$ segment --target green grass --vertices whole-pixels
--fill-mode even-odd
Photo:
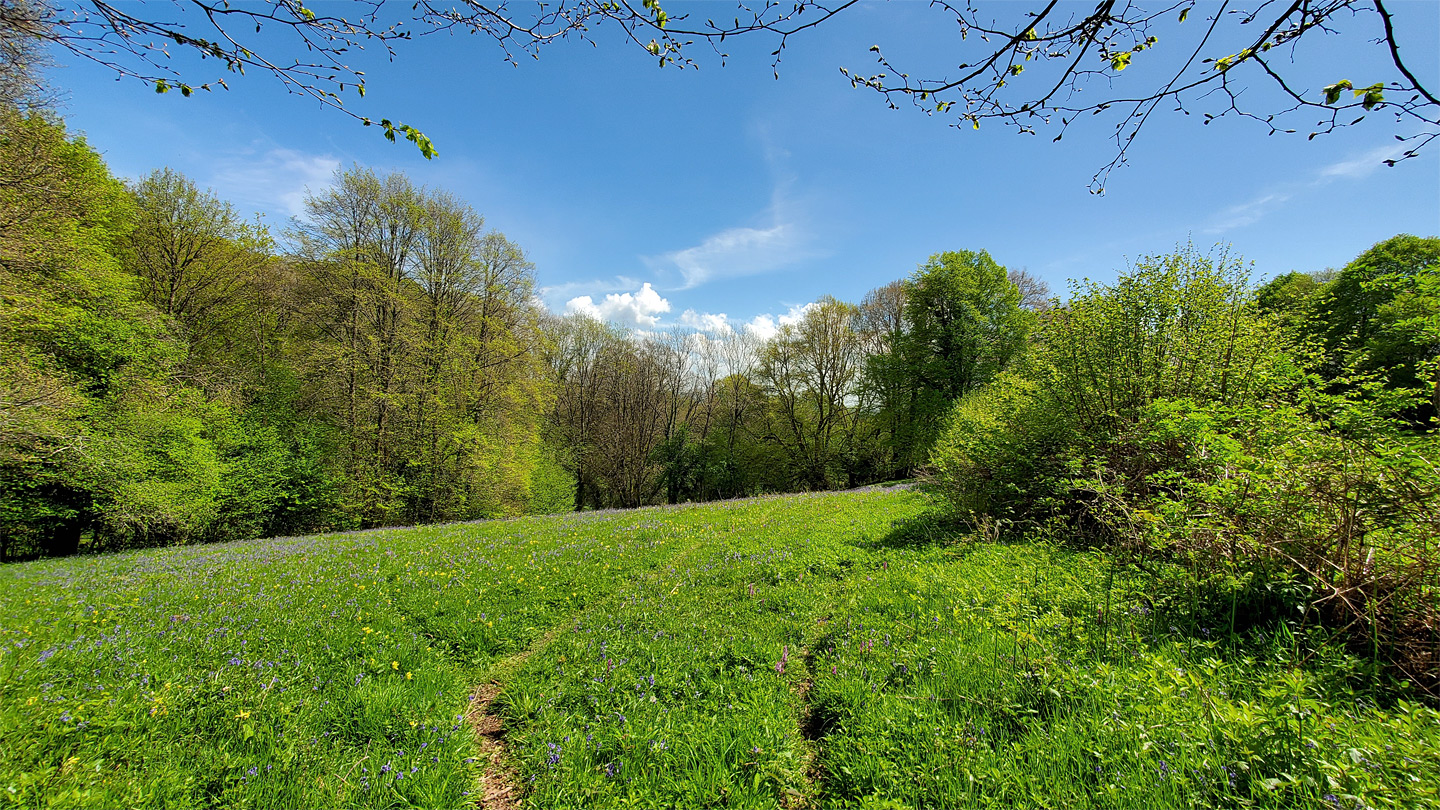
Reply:
[[[886,491],[804,496],[187,548],[14,565],[0,569],[0,803],[18,806],[296,806],[455,807],[473,804],[481,773],[478,745],[462,717],[477,686],[497,679],[507,748],[525,803],[537,807],[1267,806],[1332,808],[1440,806],[1440,712],[1365,690],[1362,663],[1330,647],[1304,655],[1283,629],[1226,639],[1177,593],[1182,572],[1162,571],[1160,581],[1113,565],[1107,557],[1039,544],[967,546],[919,528],[930,503],[918,492]]]

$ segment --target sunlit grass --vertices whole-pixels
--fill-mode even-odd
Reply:
[[[21,806],[461,806],[473,801],[483,762],[463,715],[477,686],[498,679],[509,754],[525,801],[534,806],[783,806],[1330,807],[1440,805],[1440,715],[1431,709],[1351,687],[1356,662],[1337,649],[1299,658],[1280,628],[1235,639],[1178,616],[1159,593],[1176,586],[1115,567],[1106,556],[1035,544],[966,546],[905,527],[930,506],[918,493],[894,491],[806,496],[245,543],[22,564],[0,569],[0,802]]]

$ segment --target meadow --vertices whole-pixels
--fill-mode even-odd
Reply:
[[[1180,569],[1136,570],[1103,553],[1038,542],[974,543],[934,521],[935,505],[920,491],[882,489],[151,550],[0,567],[0,805],[22,807],[460,807],[489,805],[547,807],[1440,807],[1440,711],[1391,684],[1381,689],[1364,661],[1280,622],[1235,622],[1234,607],[1194,590]],[[503,746],[496,758],[476,729],[488,723]]]

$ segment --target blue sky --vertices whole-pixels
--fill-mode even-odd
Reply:
[[[588,311],[643,328],[775,320],[825,294],[856,302],[870,289],[909,274],[933,252],[984,248],[1005,266],[1025,268],[1062,292],[1069,278],[1110,279],[1131,260],[1192,240],[1202,248],[1222,243],[1255,263],[1256,276],[1340,266],[1373,243],[1398,233],[1440,234],[1440,145],[1391,169],[1379,164],[1397,151],[1394,125],[1384,117],[1324,137],[1272,136],[1253,121],[1167,114],[1154,117],[1101,197],[1088,192],[1089,179],[1113,154],[1107,117],[1076,124],[1060,143],[994,126],[957,129],[907,106],[892,112],[874,92],[852,89],[838,67],[872,73],[872,43],[907,63],[943,70],[958,60],[951,23],[923,2],[866,3],[790,40],[775,80],[767,40],[729,40],[726,67],[697,44],[700,69],[658,68],[651,56],[598,31],[598,46],[563,41],[511,67],[495,47],[476,37],[437,35],[401,44],[396,62],[361,56],[370,83],[366,98],[347,97],[347,105],[361,114],[404,121],[426,131],[440,152],[432,162],[312,100],[286,94],[271,78],[255,75],[232,81],[228,93],[163,96],[66,55],[52,77],[68,96],[63,113],[121,176],[136,177],[168,165],[282,231],[308,191],[322,191],[336,169],[356,164],[405,172],[417,181],[458,193],[530,255],[547,306]],[[1301,52],[1292,67],[1300,85],[1315,90],[1343,77],[1365,85],[1386,66],[1366,31],[1353,26]],[[1440,3],[1400,0],[1395,9],[1405,52],[1423,81],[1440,86]],[[726,13],[733,5],[671,2],[666,10],[700,17]],[[1138,57],[1121,80],[1145,83],[1147,64]]]

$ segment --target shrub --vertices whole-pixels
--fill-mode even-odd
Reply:
[[[1440,657],[1433,628],[1440,624],[1440,573],[1433,562],[1440,526],[1440,443],[1434,434],[1418,434],[1394,415],[1415,410],[1404,401],[1428,392],[1388,387],[1372,373],[1335,384],[1304,372],[1286,353],[1279,326],[1254,308],[1240,265],[1186,251],[1145,260],[1113,286],[1081,285],[1071,302],[1046,319],[1031,361],[956,405],[931,461],[938,484],[956,510],[978,525],[1013,522],[1059,530],[1071,541],[1114,549],[1134,561],[1157,558],[1184,562],[1197,580],[1225,584],[1232,594],[1283,589],[1305,613],[1342,632],[1375,662],[1426,688],[1440,688]]]

